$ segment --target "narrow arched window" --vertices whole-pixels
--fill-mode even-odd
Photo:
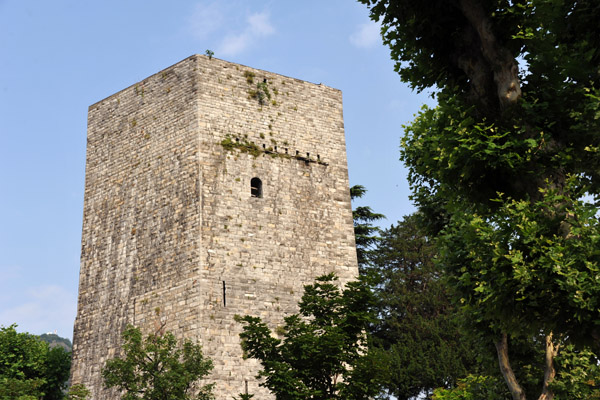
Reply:
[[[251,179],[251,197],[262,198],[262,181],[258,178],[256,177]]]

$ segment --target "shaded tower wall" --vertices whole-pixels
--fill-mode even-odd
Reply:
[[[103,388],[100,372],[106,360],[120,354],[120,334],[127,324],[138,326],[147,333],[161,326],[182,338],[197,340],[216,366],[209,380],[216,382],[216,399],[229,399],[247,388],[259,398],[271,398],[255,378],[260,365],[254,360],[243,360],[239,341],[240,325],[234,321],[235,314],[261,316],[273,329],[281,324],[284,316],[295,311],[304,286],[323,273],[336,272],[342,283],[357,276],[357,268],[346,161],[341,91],[205,56],[193,56],[89,107],[85,195],[78,313],[75,321],[72,382],[87,384],[94,399],[118,398],[117,393]],[[250,187],[259,178],[261,185],[259,197]]]

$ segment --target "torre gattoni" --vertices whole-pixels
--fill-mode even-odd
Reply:
[[[243,359],[239,337],[242,327],[233,316],[247,314],[260,317],[273,329],[282,324],[283,317],[295,312],[305,284],[313,283],[315,277],[335,271],[342,284],[358,275],[347,169],[341,92],[336,89],[196,54],[89,107],[80,279],[71,375],[72,383],[84,383],[90,390],[92,399],[116,399],[118,392],[104,388],[101,371],[106,361],[120,354],[121,333],[129,323],[149,334],[158,326],[202,345],[204,354],[212,359],[215,367],[207,382],[215,382],[216,399],[228,399],[247,390],[259,399],[273,398],[255,377],[261,366],[255,359]]]

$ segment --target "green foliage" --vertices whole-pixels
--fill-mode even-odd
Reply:
[[[373,248],[377,245],[379,238],[380,228],[372,224],[385,218],[384,214],[374,213],[370,207],[366,206],[353,208],[353,216],[356,247],[359,268],[363,268],[367,265],[374,254]],[[367,191],[364,186],[356,185],[350,188],[350,195],[352,200],[362,198]]]
[[[494,214],[486,218],[480,214],[455,212],[440,241],[444,253],[443,266],[452,274],[454,286],[462,293],[461,299],[480,323],[499,330],[529,335],[545,330],[568,334],[570,339],[580,343],[592,344],[600,307],[600,286],[597,281],[600,274],[600,223],[596,217],[596,207],[581,200],[572,191],[573,180],[569,180],[560,192],[556,189],[541,190],[541,199],[535,201],[517,200],[500,197],[496,201],[501,205]]]
[[[318,277],[315,284],[305,286],[305,292],[299,304],[300,313],[286,317],[282,330],[283,339],[276,338],[273,333],[260,318],[249,316],[237,317],[244,325],[243,331],[240,335],[243,349],[247,357],[259,359],[263,368],[258,376],[266,378],[262,384],[274,393],[278,399],[368,399],[378,392],[376,365],[367,357],[366,336],[365,330],[374,319],[371,312],[372,298],[371,293],[365,285],[359,282],[350,282],[342,292],[339,288],[334,274]]]
[[[253,398],[255,396],[252,394],[239,394],[238,397],[233,397],[234,400],[249,400]]]
[[[373,357],[385,365],[383,373],[385,390],[399,399],[407,399],[415,397],[422,393],[431,393],[435,387],[450,387],[456,384],[457,380],[466,376],[469,370],[475,366],[474,342],[461,331],[462,318],[459,311],[453,304],[449,290],[438,266],[434,264],[436,250],[432,242],[418,225],[419,215],[414,214],[383,231],[371,265],[366,269],[376,300],[378,321],[370,327],[374,346],[372,350]]]
[[[129,325],[122,333],[124,358],[115,358],[107,361],[102,371],[102,376],[107,387],[115,387],[124,392],[122,400],[183,400],[192,399],[203,400],[212,399],[212,384],[201,386],[197,395],[191,395],[195,390],[195,383],[200,379],[206,376],[212,369],[212,362],[203,356],[201,346],[186,340],[179,347],[175,337],[171,332],[151,334],[144,339],[139,329]]]
[[[488,201],[498,193],[513,193],[521,199],[533,189],[526,185],[516,186],[515,175],[533,181],[544,172],[543,166],[539,165],[532,170],[534,159],[539,156],[546,142],[544,132],[528,133],[525,128],[517,126],[506,127],[485,119],[478,121],[470,115],[474,113],[474,107],[467,107],[455,96],[447,98],[440,94],[438,108],[430,109],[425,106],[412,124],[406,127],[406,134],[402,141],[401,156],[409,167],[409,180],[413,188],[414,199],[420,204],[432,196],[433,191],[437,197],[445,199],[455,198],[461,201],[470,201],[472,206],[495,207]]]
[[[438,105],[435,109],[424,108],[413,123],[405,128],[401,157],[408,167],[413,198],[428,223],[429,232],[439,237],[439,259],[476,331],[491,339],[503,333],[511,336],[511,343],[543,346],[537,335],[553,334],[564,351],[572,344],[577,350],[577,361],[560,364],[557,357],[558,376],[550,388],[565,398],[578,396],[585,374],[576,366],[583,363],[590,348],[600,351],[600,312],[598,286],[598,202],[600,195],[600,69],[600,29],[596,21],[600,18],[600,4],[594,0],[496,0],[451,2],[434,0],[426,6],[409,0],[360,0],[371,8],[371,18],[381,20],[384,43],[389,45],[400,76],[418,90],[436,89]],[[527,363],[519,363],[518,377],[528,376]],[[557,383],[571,373],[578,375],[563,386]],[[581,200],[587,195],[592,199],[589,205]]]
[[[600,379],[598,360],[589,350],[579,351],[572,345],[566,345],[556,359],[558,373],[551,385],[555,400],[600,399],[600,391],[597,386]],[[476,400],[480,399],[501,400],[508,400],[512,398],[507,391],[501,375],[496,371],[489,370],[490,375],[477,375],[471,374],[458,381],[457,385],[451,388],[439,388],[433,391],[432,400]],[[519,373],[518,378],[523,385],[528,398],[536,398],[541,386],[540,374],[543,373],[541,366],[544,357],[533,339],[527,341],[513,342],[511,360]]]
[[[558,373],[557,377],[551,384],[553,391],[556,395],[556,400],[568,400],[583,399],[587,400],[600,399],[600,370],[598,357],[588,349],[580,350],[571,344],[564,347],[555,360],[557,365]]]
[[[253,72],[249,71],[245,70],[247,71],[244,71],[244,77],[245,77],[248,84],[252,84],[254,81],[255,74]]]
[[[251,98],[257,99],[260,105],[264,105],[267,104],[267,100],[271,100],[271,94],[269,90],[267,82],[257,82],[255,90],[249,90],[248,93]],[[276,105],[276,102],[273,104]],[[248,82],[251,83],[253,82]]]
[[[224,149],[228,151],[232,151],[236,149],[244,153],[248,153],[255,157],[257,157],[263,153],[263,150],[256,144],[245,139],[239,140],[239,138],[234,139],[228,136],[222,140],[221,144]]]
[[[451,389],[444,389],[440,388],[435,390],[431,400],[478,400],[482,399],[491,400],[510,400],[510,395],[506,390],[503,383],[500,378],[485,376],[470,375],[465,378],[460,380],[457,386]]]
[[[205,53],[208,57],[210,61],[214,55],[214,51],[213,51],[209,49],[208,48],[205,52]]]
[[[71,353],[67,351],[61,346],[57,346],[49,349],[46,355],[45,370],[45,375],[46,381],[42,388],[43,392],[45,393],[44,400],[60,400],[64,398],[64,391],[70,375],[71,357]]]
[[[10,327],[0,327],[0,399],[16,399],[32,397],[37,398],[43,395],[41,388],[46,381],[44,377],[45,369],[45,358],[48,348],[47,344],[38,340],[35,336],[25,333],[16,333],[16,325],[11,325]]]
[[[53,400],[59,400],[63,398],[63,391],[69,376],[70,364],[70,354],[61,347],[49,349],[48,344],[42,341],[38,337],[25,333],[16,333],[16,324],[8,327],[0,327],[0,399],[4,400],[13,399],[25,400],[42,398]]]
[[[90,394],[90,392],[86,387],[85,385],[81,384],[75,384],[70,387],[68,392],[67,395],[67,400],[87,400]]]

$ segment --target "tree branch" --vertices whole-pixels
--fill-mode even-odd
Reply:
[[[537,400],[552,400],[554,397],[554,393],[549,389],[549,385],[553,380],[555,378],[556,372],[554,365],[554,359],[558,353],[559,347],[559,343],[555,346],[552,341],[552,332],[546,336],[545,341],[545,368],[542,393]]]
[[[496,346],[499,364],[501,372],[506,382],[513,399],[514,400],[526,400],[526,396],[524,391],[518,382],[510,364],[508,353],[507,335],[503,332],[501,339],[495,343]]]
[[[499,44],[492,30],[492,26],[490,21],[487,17],[480,2],[475,0],[460,0],[459,2],[461,11],[478,34],[481,46],[480,50],[483,57],[487,62],[493,74],[493,79],[496,86],[497,96],[501,107],[504,108],[515,103],[520,98],[521,94],[520,84],[518,76],[518,66],[514,58],[510,52]],[[478,73],[476,67],[473,72]]]

